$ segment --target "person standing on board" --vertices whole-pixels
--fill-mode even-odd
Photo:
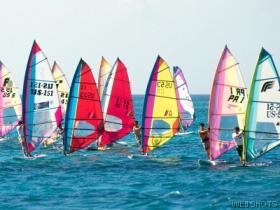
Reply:
[[[46,147],[51,144],[55,143],[57,140],[63,136],[64,130],[62,127],[62,125],[63,124],[59,123],[56,129],[50,138],[46,139],[44,142],[44,146]]]
[[[135,121],[134,124],[133,128],[133,132],[135,136],[135,139],[138,145],[139,151],[142,155],[147,156],[148,154],[143,151],[143,146],[141,140],[141,127],[138,122],[139,121]]]
[[[135,137],[135,138],[137,142],[138,146],[141,146],[141,128],[138,123],[138,121],[135,121],[134,123],[133,130]]]
[[[242,132],[240,132],[240,128],[238,126],[233,129],[235,131],[232,134],[232,138],[233,138],[237,146],[237,151],[241,164],[244,164],[244,161],[242,160],[243,146],[244,133]]]
[[[210,129],[205,128],[205,124],[204,123],[200,123],[199,128],[199,135],[203,144],[205,150],[209,159],[210,156],[210,150],[209,135],[209,131]]]
[[[25,149],[24,142],[25,141],[24,137],[25,139],[24,134],[24,130],[23,132],[24,128],[24,125],[22,120],[21,119],[18,123],[17,127],[18,137],[19,143],[21,144],[23,155],[24,153],[24,157],[30,156],[31,155],[27,155],[27,153]]]

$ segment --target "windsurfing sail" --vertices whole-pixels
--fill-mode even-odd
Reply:
[[[246,116],[245,131],[244,145],[243,154],[243,159],[247,161],[255,159],[271,150],[276,147],[280,145],[280,93],[279,76],[271,55],[263,48],[260,53],[259,57],[251,83],[249,96]]]
[[[183,131],[184,131],[189,127],[190,127],[194,120],[194,108],[192,100],[189,91],[185,78],[182,71],[179,67],[177,67],[177,66],[173,68],[173,75],[175,86],[177,101],[180,119],[180,124]]]
[[[21,100],[18,87],[16,86],[11,73],[1,61],[0,62],[0,91],[1,89],[0,98],[0,138],[3,138],[11,131],[17,126],[18,122],[21,118],[21,108],[22,110],[21,104]]]
[[[110,72],[111,68],[111,67],[107,60],[102,56],[102,58],[99,71],[98,84],[98,89],[100,98],[102,98],[104,87]]]
[[[237,126],[239,126],[240,130],[243,131],[245,122],[245,116],[247,101],[247,92],[239,66],[232,54],[226,46],[224,49],[217,68],[212,86],[210,98],[210,105],[208,115],[208,119],[210,130],[209,138],[210,142],[210,160],[215,160],[224,153],[232,149],[236,146],[235,142],[232,137],[233,129]]]
[[[168,65],[159,55],[150,76],[150,77],[146,91],[144,103],[143,107],[142,130],[142,142],[143,152],[146,153],[162,145],[172,138],[179,129],[179,113],[178,109],[177,100],[174,81]]]
[[[52,67],[52,71],[54,79],[55,80],[58,93],[60,100],[60,104],[61,102],[63,116],[65,115],[66,111],[68,98],[69,90],[69,85],[65,75],[57,63],[58,62],[54,62],[53,66]]]
[[[103,130],[103,121],[102,110],[100,100],[96,83],[91,70],[87,63],[81,59],[79,63],[73,78],[71,85],[70,92],[68,100],[68,105],[66,113],[64,139],[63,138],[64,152],[67,153],[71,153],[78,150],[82,149],[86,147],[99,137]]]
[[[60,103],[58,93],[48,60],[47,58],[37,43],[34,41],[29,58],[25,74],[25,79],[24,79],[22,111],[23,115],[25,147],[25,151],[29,154],[39,146],[42,142],[50,137],[57,128],[57,122],[61,121],[62,115]]]
[[[131,92],[130,83],[126,67],[122,61],[118,58],[115,63],[109,75],[105,86],[103,95],[102,100],[103,113],[104,123],[104,132],[101,137],[100,141],[100,146],[104,146],[112,143],[120,139],[129,134],[133,127],[134,121],[134,112],[133,101]]]

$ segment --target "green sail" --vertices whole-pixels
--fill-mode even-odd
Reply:
[[[251,84],[246,115],[245,130],[244,144],[243,155],[243,160],[249,161],[255,159],[268,152],[276,147],[280,144],[280,94],[279,77],[274,63],[271,55],[263,48],[260,53],[259,57]]]

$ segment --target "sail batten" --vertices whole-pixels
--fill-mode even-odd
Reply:
[[[224,153],[236,147],[235,142],[232,138],[233,128],[237,126],[243,131],[244,128],[247,99],[246,87],[244,83],[242,75],[240,71],[238,63],[233,56],[227,47],[225,47],[219,62],[215,75],[212,86],[208,115],[208,119],[210,130],[209,138],[210,142],[210,157],[207,157],[211,160],[214,160],[221,156]]]

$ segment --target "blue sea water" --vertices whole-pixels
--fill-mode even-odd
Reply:
[[[23,159],[20,146],[16,139],[0,142],[0,209],[142,209],[231,209],[239,205],[243,207],[280,207],[280,150],[276,149],[261,158],[257,162],[265,162],[265,165],[258,164],[250,167],[231,167],[239,163],[236,150],[226,154],[223,158],[235,164],[207,167],[201,167],[197,164],[198,159],[205,159],[205,155],[197,135],[198,123],[207,121],[208,104],[209,96],[193,96],[196,112],[197,120],[190,129],[193,133],[186,136],[176,136],[161,148],[155,150],[151,153],[155,158],[141,158],[129,159],[127,155],[137,153],[137,147],[125,147],[118,145],[114,148],[105,152],[97,151],[80,151],[65,157],[58,150],[41,148],[37,153],[46,154],[48,157],[31,160]],[[144,96],[135,96],[135,110],[138,120],[141,121],[142,108]],[[131,134],[123,140],[134,144],[134,138]]]

